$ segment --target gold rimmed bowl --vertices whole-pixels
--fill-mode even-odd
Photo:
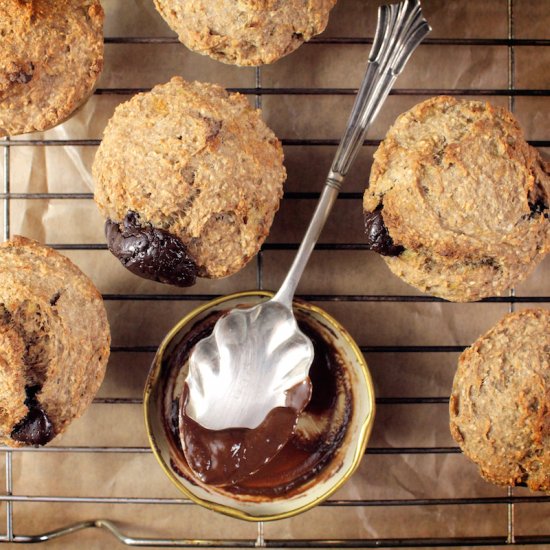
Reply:
[[[205,327],[218,316],[236,307],[251,307],[272,297],[273,293],[262,291],[249,291],[218,298],[195,309],[178,322],[163,340],[155,356],[146,384],[144,396],[145,419],[150,445],[162,469],[181,492],[195,502],[209,509],[234,517],[251,521],[265,521],[286,518],[308,510],[329,497],[351,477],[363,457],[374,419],[375,404],[372,380],[362,353],[347,331],[325,311],[309,303],[296,300],[294,307],[296,315],[337,353],[339,374],[349,405],[346,409],[344,428],[340,430],[337,441],[312,475],[299,482],[288,485],[288,490],[270,492],[229,489],[202,484],[192,473],[185,461],[179,442],[177,423],[177,396],[181,394],[187,370],[186,357],[194,340],[206,336]]]

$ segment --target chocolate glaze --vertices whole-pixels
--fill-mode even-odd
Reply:
[[[298,418],[311,396],[311,383],[307,380],[290,389],[287,396],[286,406],[273,409],[259,426],[253,429],[243,428],[232,428],[221,430],[212,430],[204,428],[185,413],[188,396],[188,389],[186,384],[182,396],[179,421],[180,437],[183,443],[184,453],[188,464],[200,480],[209,485],[222,486],[233,485],[258,471],[276,456],[293,434]]]
[[[395,245],[384,222],[382,214],[382,205],[380,205],[372,212],[365,212],[364,216],[366,236],[367,236],[367,243],[370,249],[382,255],[389,256],[398,256],[404,251],[404,247],[399,245]]]
[[[42,386],[28,386],[25,388],[27,396],[25,403],[29,410],[27,416],[18,423],[12,431],[11,436],[14,440],[27,444],[36,446],[48,444],[55,436],[53,426],[47,414],[39,404],[36,395],[40,390]]]
[[[229,486],[224,486],[221,490],[239,495],[249,495],[260,499],[288,495],[322,473],[335,454],[345,436],[352,413],[351,391],[341,356],[330,341],[330,336],[322,334],[308,319],[298,315],[298,323],[301,329],[312,341],[315,353],[310,373],[312,384],[312,393],[310,401],[300,416],[294,434],[274,458],[255,473]],[[224,312],[216,312],[196,324],[173,350],[164,357],[163,364],[165,401],[164,410],[164,425],[171,449],[171,460],[186,479],[196,484],[198,480],[186,461],[180,439],[178,411],[181,395],[176,391],[178,374],[186,363],[195,344],[212,332],[215,322]]]
[[[108,219],[105,225],[105,232],[109,249],[121,262],[130,271],[144,278],[168,284],[185,287],[195,284],[198,268],[195,262],[188,253],[187,248],[180,239],[164,230],[141,224],[137,213],[129,211],[125,217],[122,229],[120,224]]]

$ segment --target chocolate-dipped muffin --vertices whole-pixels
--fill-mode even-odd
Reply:
[[[154,0],[157,9],[172,29],[178,34],[180,41],[192,50],[226,63],[244,66],[255,66],[274,62],[297,49],[300,45],[323,31],[327,24],[330,11],[335,6],[336,0],[215,0]]]
[[[516,120],[507,110],[480,101],[462,101],[449,97],[436,97],[420,103],[399,117],[374,155],[369,187],[365,192],[363,201],[367,239],[372,249],[380,253],[392,271],[408,283],[423,291],[452,301],[467,302],[502,293],[527,277],[550,249],[550,165],[542,160],[537,150],[527,144]]]
[[[531,309],[508,315],[462,354],[454,380],[450,403],[450,421],[451,433],[466,455],[478,465],[482,476],[490,482],[501,485],[526,485],[532,490],[550,491],[550,311],[545,309]]]
[[[117,108],[107,127],[93,165],[93,172],[96,183],[95,198],[101,212],[106,218],[106,235],[110,251],[131,271],[145,278],[180,286],[191,286],[197,277],[220,278],[237,272],[256,254],[267,235],[282,195],[282,186],[286,176],[281,143],[261,119],[259,111],[252,108],[246,98],[239,94],[230,94],[220,86],[197,82],[189,83],[176,76],[168,84],[156,86],[151,92],[139,94]]]
[[[64,121],[91,95],[103,65],[103,26],[104,14],[99,0],[1,0],[0,5],[0,137],[35,131],[44,131]]]
[[[0,245],[0,367],[0,443],[11,446],[44,445],[66,429],[70,422],[81,415],[93,399],[104,377],[110,346],[110,331],[102,298],[92,282],[67,258],[47,247],[23,237],[16,237]]]

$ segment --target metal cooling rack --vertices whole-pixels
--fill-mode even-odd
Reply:
[[[15,534],[13,526],[13,507],[15,503],[92,503],[117,505],[128,504],[194,506],[191,500],[180,498],[85,497],[39,496],[15,493],[12,472],[12,453],[94,453],[141,454],[152,453],[149,447],[48,446],[41,448],[0,448],[5,455],[6,485],[4,494],[0,494],[0,502],[6,502],[6,533],[0,536],[0,543],[34,543],[45,542],[89,528],[98,528],[108,531],[122,543],[129,546],[242,548],[251,547],[310,548],[484,546],[550,544],[550,532],[542,536],[515,536],[515,503],[550,503],[550,496],[516,496],[510,487],[506,497],[436,498],[345,500],[330,500],[319,505],[323,507],[397,507],[461,505],[470,506],[494,504],[506,507],[508,516],[506,535],[496,537],[315,540],[265,539],[264,524],[258,522],[256,539],[229,539],[221,540],[191,539],[135,538],[122,533],[112,521],[102,519],[79,523],[38,535]],[[518,39],[514,37],[514,5],[517,0],[507,0],[508,39],[466,38],[428,38],[422,43],[431,46],[500,46],[508,49],[508,87],[504,89],[475,89],[471,88],[435,89],[417,88],[392,90],[391,95],[433,96],[438,95],[465,96],[504,96],[508,98],[508,107],[513,112],[516,96],[550,96],[550,89],[519,89],[515,87],[515,48],[525,46],[550,48],[550,39]],[[69,146],[98,146],[101,140],[85,139],[31,139],[2,139],[4,185],[2,194],[4,219],[3,240],[10,239],[10,204],[11,200],[54,199],[93,199],[92,193],[11,193],[10,188],[10,152],[13,147],[24,146],[64,147]],[[354,95],[357,90],[346,88],[263,88],[261,67],[255,70],[255,87],[230,89],[255,97],[256,107],[261,107],[262,97],[270,95]],[[299,296],[305,300],[323,302],[439,302],[444,300],[429,296],[378,295],[310,295]],[[363,353],[442,353],[461,352],[466,346],[432,345],[360,346]],[[187,293],[183,295],[161,294],[105,294],[104,300],[130,301],[208,301],[219,295]],[[366,453],[376,455],[459,454],[459,447],[434,447],[368,448]],[[449,397],[394,397],[376,399],[377,405],[416,404],[447,404]],[[176,44],[179,40],[169,37],[106,37],[105,44]],[[550,296],[516,296],[512,289],[508,296],[489,298],[482,302],[507,303],[512,312],[516,303],[550,303]],[[331,38],[317,37],[304,47],[314,47],[319,44],[355,45],[372,43],[372,38],[339,37]],[[338,145],[339,139],[281,139],[284,147]],[[361,243],[317,244],[316,250],[366,250],[367,246]],[[106,244],[50,244],[58,250],[106,250]],[[148,88],[111,88],[95,90],[96,95],[132,95]],[[155,346],[114,346],[111,353],[124,352],[148,353],[157,351]],[[117,404],[142,404],[142,399],[112,398],[97,398],[94,403]],[[283,200],[318,199],[319,193],[287,192]],[[297,250],[297,243],[266,243],[261,250]],[[263,288],[263,262],[261,251],[256,258],[256,276],[258,288]],[[341,192],[338,200],[362,199],[362,193]],[[550,147],[550,139],[528,142],[537,147]],[[376,146],[380,141],[367,139],[365,146]]]

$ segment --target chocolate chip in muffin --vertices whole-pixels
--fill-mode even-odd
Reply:
[[[153,228],[150,224],[142,225],[139,220],[139,215],[129,210],[122,225],[109,219],[106,222],[105,231],[109,249],[121,262],[130,271],[145,278],[164,283],[185,287],[195,284],[197,273],[197,266],[195,262],[189,255],[187,248],[180,239],[166,231],[157,228]]]
[[[404,247],[399,245],[395,245],[384,222],[382,214],[382,206],[380,205],[372,212],[365,212],[364,216],[365,226],[365,230],[367,238],[367,243],[370,249],[384,256],[398,256],[404,251]]]
[[[61,296],[61,292],[59,291],[58,290],[50,299],[50,305],[53,307],[55,307]]]
[[[12,447],[27,445],[44,445],[65,430],[72,420],[80,416],[91,402],[103,379],[109,354],[110,334],[106,312],[101,295],[90,280],[71,262],[56,251],[23,237],[15,236],[9,241],[0,245],[0,362],[3,366],[0,371],[0,444]]]
[[[8,76],[9,81],[13,83],[27,84],[32,80],[34,71],[34,65],[32,62],[28,62],[26,65],[16,72],[10,73]]]
[[[531,211],[530,218],[533,218],[537,216],[544,215],[548,220],[548,215],[547,211],[549,208],[548,204],[546,204],[543,198],[539,198],[534,202],[529,202],[529,207]]]
[[[208,128],[208,134],[205,140],[208,142],[216,138],[220,132],[224,121],[214,119],[210,117],[203,116],[201,115],[202,120],[207,124]]]

